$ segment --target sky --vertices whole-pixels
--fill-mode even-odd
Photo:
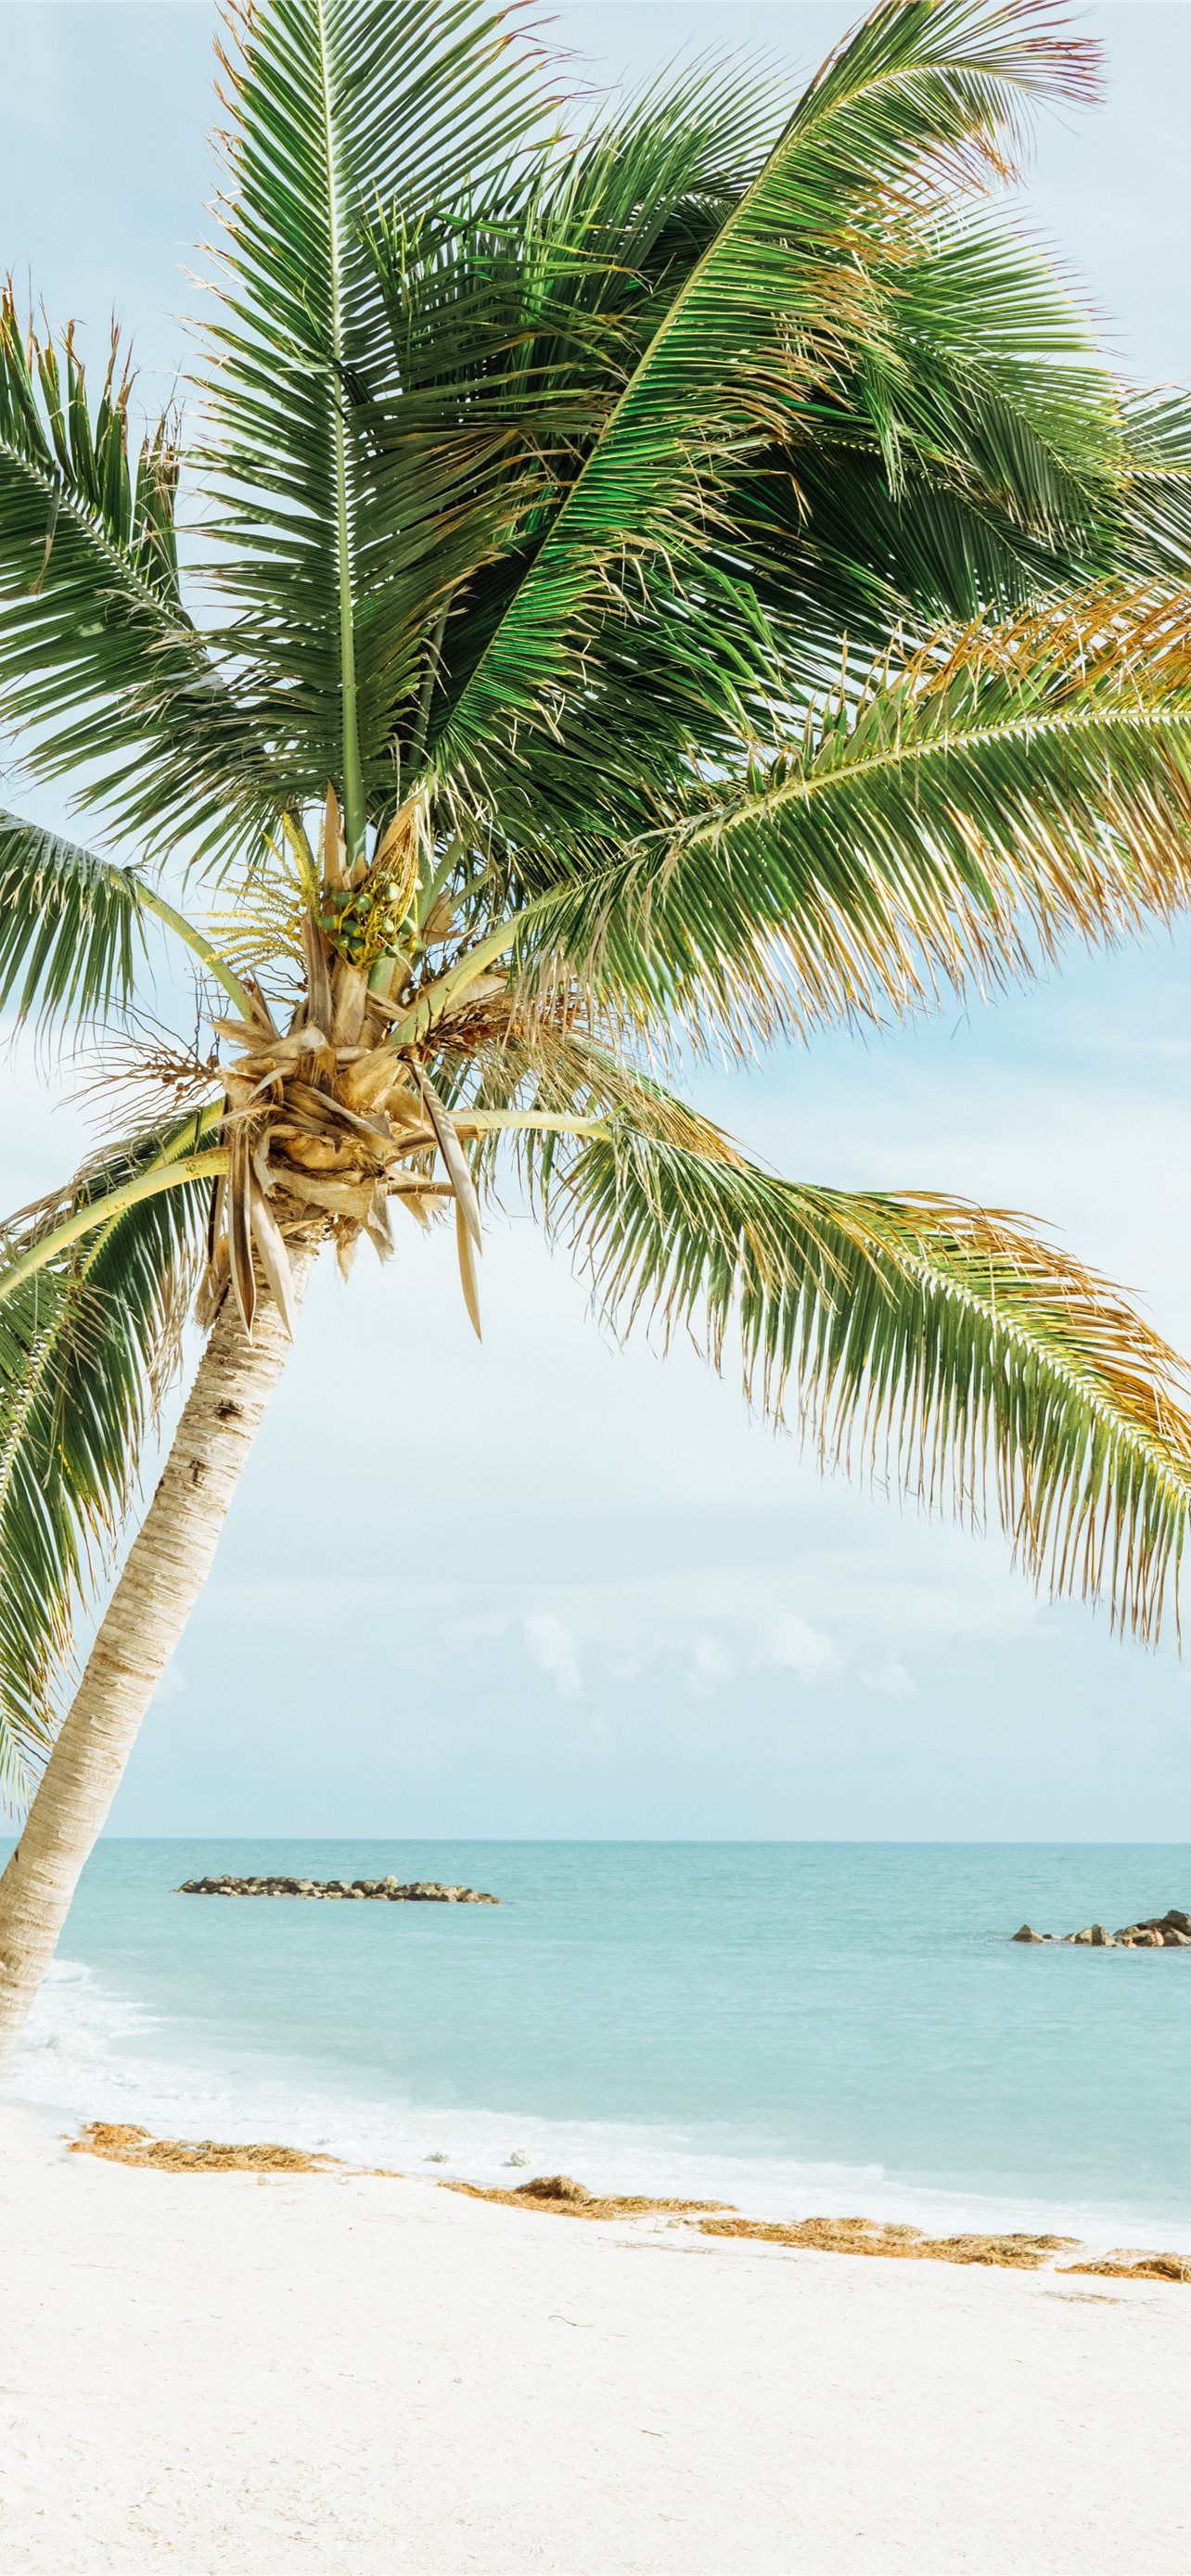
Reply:
[[[583,1289],[515,1211],[492,1227],[483,1263],[484,1345],[467,1328],[447,1237],[416,1243],[382,1274],[365,1254],[346,1293],[327,1265],[229,1521],[212,1579],[147,1721],[111,1819],[117,1833],[1174,1840],[1191,1836],[1191,1665],[1114,1640],[1104,1616],[1036,1600],[996,1535],[977,1536],[817,1473],[686,1349],[617,1351],[590,1319]],[[1050,1221],[1065,1245],[1128,1283],[1158,1328],[1191,1349],[1190,930],[1104,956],[1071,955],[1061,978],[863,1043],[841,1036],[697,1076],[699,1102],[785,1173],[848,1186],[946,1189]],[[210,192],[212,11],[205,0],[0,0],[0,265],[99,354],[113,308],[134,336],[148,403],[168,400],[187,361],[180,318],[195,302],[185,271]],[[1145,384],[1191,378],[1184,174],[1191,12],[1181,1],[1123,0],[1079,14],[1106,49],[1103,105],[1044,124],[1021,213],[1077,280],[1121,366]],[[753,51],[766,81],[813,69],[855,13],[826,3],[589,5],[552,13],[584,80],[635,79],[679,54]],[[89,1139],[78,1071],[43,1065],[23,1046],[7,1057],[0,1204],[23,1203],[70,1169]],[[0,757],[2,803],[44,812],[11,759]]]

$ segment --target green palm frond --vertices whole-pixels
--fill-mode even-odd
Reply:
[[[522,160],[492,183],[411,223],[404,198],[378,216],[369,236],[391,336],[400,397],[379,409],[375,427],[377,492],[388,528],[371,650],[384,652],[395,697],[404,684],[411,711],[401,728],[403,756],[416,762],[433,741],[539,550],[565,496],[676,292],[742,193],[762,156],[768,119],[759,83],[704,68],[633,101],[613,122],[601,114],[587,134]],[[423,726],[411,721],[428,682]]]
[[[863,257],[875,207],[998,153],[1020,104],[1039,91],[1080,92],[1090,68],[1085,48],[1058,43],[1035,8],[992,7],[974,0],[885,0],[808,90],[768,158],[680,287],[554,520],[547,539],[456,703],[438,755],[443,776],[456,769],[512,819],[528,791],[575,811],[575,757],[607,762],[620,725],[642,738],[657,776],[745,723],[759,664],[772,649],[752,583],[707,560],[723,514],[721,479],[787,436],[836,378],[884,351],[886,321]]]
[[[14,815],[0,812],[0,1006],[14,1000],[19,1018],[66,1016],[78,1020],[102,1019],[131,1001],[143,946],[143,919],[135,873]]]
[[[67,1658],[79,1597],[108,1555],[131,1497],[156,1408],[177,1357],[177,1337],[204,1229],[212,1184],[201,1177],[124,1209],[5,1294],[3,1276],[49,1220],[42,1210],[0,1244],[0,1795],[14,1796],[46,1752],[53,1727],[56,1682]],[[184,1147],[194,1132],[194,1120],[140,1136],[82,1174],[74,1192],[96,1206]]]
[[[159,834],[246,825],[264,796],[260,739],[230,680],[196,630],[180,596],[174,513],[179,464],[173,423],[163,418],[134,455],[130,448],[131,379],[116,349],[95,405],[69,329],[59,344],[22,327],[10,288],[0,298],[0,703],[7,728],[21,732],[25,767],[41,779],[92,774],[78,792],[80,803],[105,803],[122,828]]]
[[[1117,1624],[1152,1638],[1179,1566],[1191,1493],[1191,1415],[1184,1367],[1114,1286],[1039,1240],[1018,1220],[931,1195],[857,1194],[784,1182],[732,1154],[698,1154],[620,1122],[609,1139],[584,1144],[551,1176],[551,1219],[590,1279],[596,1307],[622,1332],[655,1320],[665,1338],[686,1329],[718,1368],[737,1336],[749,1400],[779,1420],[791,1397],[823,1460],[886,1477],[931,1508],[945,1506],[978,1521],[995,1511],[1027,1573],[1048,1589],[1107,1603]]]
[[[916,217],[879,207],[872,228],[871,253],[883,291],[883,338],[837,386],[823,422],[828,427],[836,404],[842,440],[864,435],[883,447],[894,492],[910,459],[949,470],[990,508],[1052,540],[1082,525],[1088,475],[1109,480],[1119,467],[1121,426],[1113,382],[1090,323],[1042,252],[962,204],[931,199]]]
[[[606,865],[594,861],[527,907],[519,952],[522,976],[541,985],[568,971],[599,1004],[640,1017],[679,1012],[698,1029],[714,1023],[731,1036],[912,1007],[939,989],[1028,971],[1072,932],[1101,941],[1182,907],[1191,892],[1191,596],[1098,597],[994,629],[945,638],[855,700],[842,688],[808,722],[803,741],[739,785],[701,790],[684,819]]]
[[[913,636],[946,619],[1010,614],[1024,603],[1111,573],[1120,560],[1114,525],[1136,465],[1114,387],[1089,327],[1040,253],[960,208],[930,204],[914,225],[905,214],[875,227],[871,253],[881,297],[883,341],[831,384],[750,473],[726,479],[723,551],[751,561],[768,612],[781,617],[784,670],[793,689],[803,685],[823,644],[831,652],[845,633],[856,653],[882,649],[899,625]]]
[[[386,521],[378,515],[370,459],[373,408],[390,389],[392,368],[367,232],[378,208],[399,189],[408,220],[507,157],[543,117],[545,100],[533,52],[513,38],[510,18],[455,0],[272,0],[268,9],[229,8],[226,71],[232,126],[224,140],[233,186],[221,256],[225,284],[219,317],[210,324],[209,410],[219,445],[205,459],[222,559],[221,582],[242,610],[236,638],[273,685],[292,791],[317,797],[330,777],[340,790],[351,858],[363,847],[365,763],[387,730],[383,674],[367,661],[371,590],[383,583]]]
[[[1122,403],[1126,471],[1115,512],[1117,557],[1123,571],[1144,579],[1162,579],[1182,587],[1191,579],[1191,402],[1185,393],[1167,390],[1146,396],[1125,392]]]
[[[245,994],[228,962],[200,927],[186,918],[148,877],[19,817],[0,811],[0,1007],[12,1001],[18,1020],[36,1013],[43,1025],[60,1018],[83,1024],[104,1019],[131,1003],[143,954],[145,920],[157,919],[176,935],[240,1008]]]

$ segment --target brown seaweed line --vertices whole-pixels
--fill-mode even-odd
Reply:
[[[537,2177],[513,2189],[487,2188],[448,2178],[437,2186],[458,2194],[522,2210],[589,2220],[614,2220],[666,2214],[692,2218],[704,2236],[769,2243],[801,2250],[1034,2271],[1079,2240],[1053,2235],[968,2233],[935,2239],[910,2226],[853,2217],[770,2222],[742,2218],[729,2204],[706,2200],[595,2195],[568,2176]],[[339,2159],[271,2143],[225,2144],[210,2140],[192,2142],[155,2138],[141,2127],[93,2121],[68,2143],[69,2152],[142,2168],[173,2172],[332,2173],[407,2179],[386,2169],[350,2167]],[[1191,2283],[1191,2255],[1118,2251],[1096,2259],[1056,2266],[1058,2274]]]

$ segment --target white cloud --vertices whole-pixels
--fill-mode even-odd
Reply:
[[[841,1658],[833,1640],[794,1614],[785,1614],[773,1622],[755,1658],[757,1662],[778,1668],[792,1670],[803,1683],[813,1686],[841,1669]]]
[[[862,1677],[867,1688],[875,1693],[903,1702],[917,1697],[917,1685],[912,1675],[901,1661],[890,1655],[880,1667],[864,1673]]]
[[[735,1668],[733,1659],[722,1641],[710,1636],[704,1636],[697,1641],[690,1669],[691,1686],[694,1695],[701,1698],[710,1697],[721,1683],[731,1678]]]
[[[583,1683],[574,1633],[563,1621],[549,1613],[535,1613],[526,1617],[524,1624],[525,1642],[531,1658],[548,1677],[554,1680],[560,1697],[568,1700],[582,1697]]]

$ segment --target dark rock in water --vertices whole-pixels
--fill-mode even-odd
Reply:
[[[384,1880],[331,1881],[319,1882],[289,1877],[238,1878],[228,1875],[185,1881],[176,1892],[207,1895],[261,1897],[294,1896],[308,1899],[497,1905],[500,1901],[495,1896],[463,1886],[432,1882],[402,1883],[391,1877]]]
[[[1141,1919],[1113,1933],[1099,1922],[1066,1935],[1038,1934],[1027,1922],[1010,1938],[1015,1942],[1036,1944],[1051,1943],[1063,1946],[1174,1948],[1191,1946],[1191,1912],[1172,1907],[1164,1916]]]

